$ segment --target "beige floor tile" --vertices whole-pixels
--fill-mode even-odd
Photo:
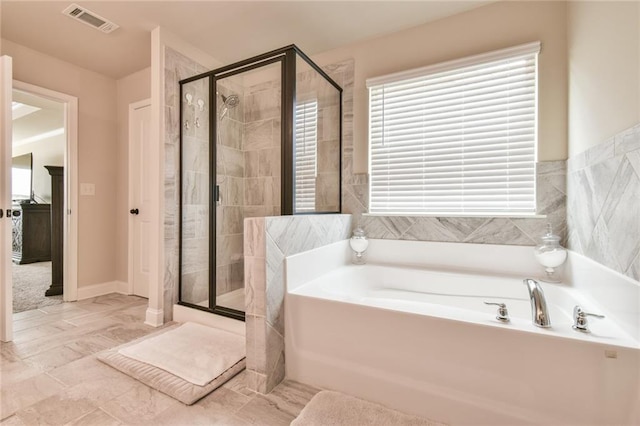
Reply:
[[[273,389],[271,393],[264,396],[266,398],[277,406],[281,410],[297,417],[305,405],[321,390],[314,387],[289,380],[285,380]]]
[[[124,425],[122,423],[105,412],[100,409],[97,409],[88,414],[85,415],[74,421],[66,424],[68,426],[115,426]]]
[[[21,320],[37,317],[46,315],[45,312],[41,311],[37,309],[32,309],[34,310],[25,311],[17,313],[13,313],[13,317],[14,323]]]
[[[20,382],[15,383],[7,386],[3,385],[0,394],[0,418],[4,419],[22,409],[47,398],[57,393],[62,390],[64,386],[56,380],[43,373]]]
[[[0,365],[0,383],[3,387],[15,383],[19,382],[43,373],[43,369],[38,366],[32,364],[24,361],[17,361],[13,362],[7,362]]]
[[[236,413],[236,416],[250,424],[257,425],[282,426],[291,424],[289,423],[296,417],[281,409],[276,404],[261,395],[257,395],[244,406]]]
[[[29,426],[24,423],[18,416],[14,414],[14,415],[11,416],[1,421],[0,420],[0,425],[5,426]]]
[[[84,355],[90,355],[101,351],[110,348],[114,347],[118,345],[118,343],[112,340],[102,336],[88,336],[80,339],[65,346],[66,347],[71,349]]]
[[[112,379],[115,380],[122,379],[130,381],[132,383],[137,383],[137,381],[97,360],[94,356],[89,356],[73,362],[50,371],[46,373],[68,386],[73,386],[84,383],[95,381],[99,381]]]
[[[0,342],[0,365],[4,365],[5,363],[9,363],[19,361],[22,359],[15,353],[15,343],[11,342]]]
[[[134,388],[120,396],[104,404],[100,408],[113,417],[126,424],[132,424],[149,423],[165,410],[168,412],[179,407],[182,403],[169,397],[142,384],[138,384]]]
[[[153,423],[164,425],[180,425],[184,424],[197,425],[225,424],[230,423],[236,424],[240,419],[234,419],[234,414],[250,400],[250,398],[227,389],[221,387],[193,405],[189,406],[182,404],[176,407],[173,406],[159,414],[156,418]]]
[[[242,394],[250,397],[255,395],[255,393],[247,387],[247,373],[245,369],[234,377],[222,386],[229,389],[230,389]]]
[[[38,367],[44,371],[48,371],[81,358],[85,355],[67,347],[61,346],[26,358],[23,360]]]
[[[153,327],[138,323],[119,323],[101,332],[100,335],[115,341],[121,344],[127,343],[151,333],[152,332],[157,331],[157,329]]]
[[[13,342],[17,344],[27,342],[56,334],[76,327],[76,326],[64,320],[60,320],[52,323],[26,329],[16,333],[14,337]]]
[[[32,425],[63,425],[93,411],[97,408],[94,402],[85,396],[80,396],[69,388],[59,393],[20,410],[16,414],[25,424]]]

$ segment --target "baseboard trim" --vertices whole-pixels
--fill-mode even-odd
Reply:
[[[104,295],[112,293],[129,294],[128,289],[128,284],[124,282],[120,281],[112,281],[103,283],[86,286],[78,287],[77,292],[77,300],[82,300],[90,298]]]
[[[158,327],[164,325],[164,313],[162,309],[153,309],[149,307],[146,312],[145,324],[154,327]]]

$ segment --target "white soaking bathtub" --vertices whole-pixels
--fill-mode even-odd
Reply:
[[[552,324],[550,329],[533,326],[528,291],[522,280],[539,274],[531,248],[483,245],[371,240],[367,265],[351,265],[347,241],[289,257],[286,262],[285,341],[286,373],[288,378],[320,387],[341,391],[398,409],[455,425],[460,424],[640,424],[640,351],[636,329],[624,322],[633,308],[637,319],[637,302],[625,300],[623,316],[607,308],[574,285],[540,283],[544,291]],[[589,319],[590,334],[572,330],[572,309],[579,304],[587,311],[606,315],[605,319]],[[506,303],[512,320],[505,324],[496,319],[496,307],[484,305],[484,301]],[[625,286],[626,295],[640,295],[632,280],[617,282],[622,276],[616,276],[607,284]]]

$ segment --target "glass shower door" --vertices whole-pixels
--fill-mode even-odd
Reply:
[[[215,79],[216,115],[216,280],[216,306],[239,311],[245,311],[244,286],[244,268],[243,227],[245,218],[250,217],[279,215],[281,202],[281,153],[280,127],[282,110],[281,105],[281,60],[242,68]]]

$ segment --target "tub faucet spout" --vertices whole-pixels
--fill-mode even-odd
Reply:
[[[523,280],[523,282],[527,287],[529,293],[532,312],[532,318],[533,324],[539,327],[546,328],[550,327],[551,325],[545,297],[542,289],[536,280],[528,278]]]

